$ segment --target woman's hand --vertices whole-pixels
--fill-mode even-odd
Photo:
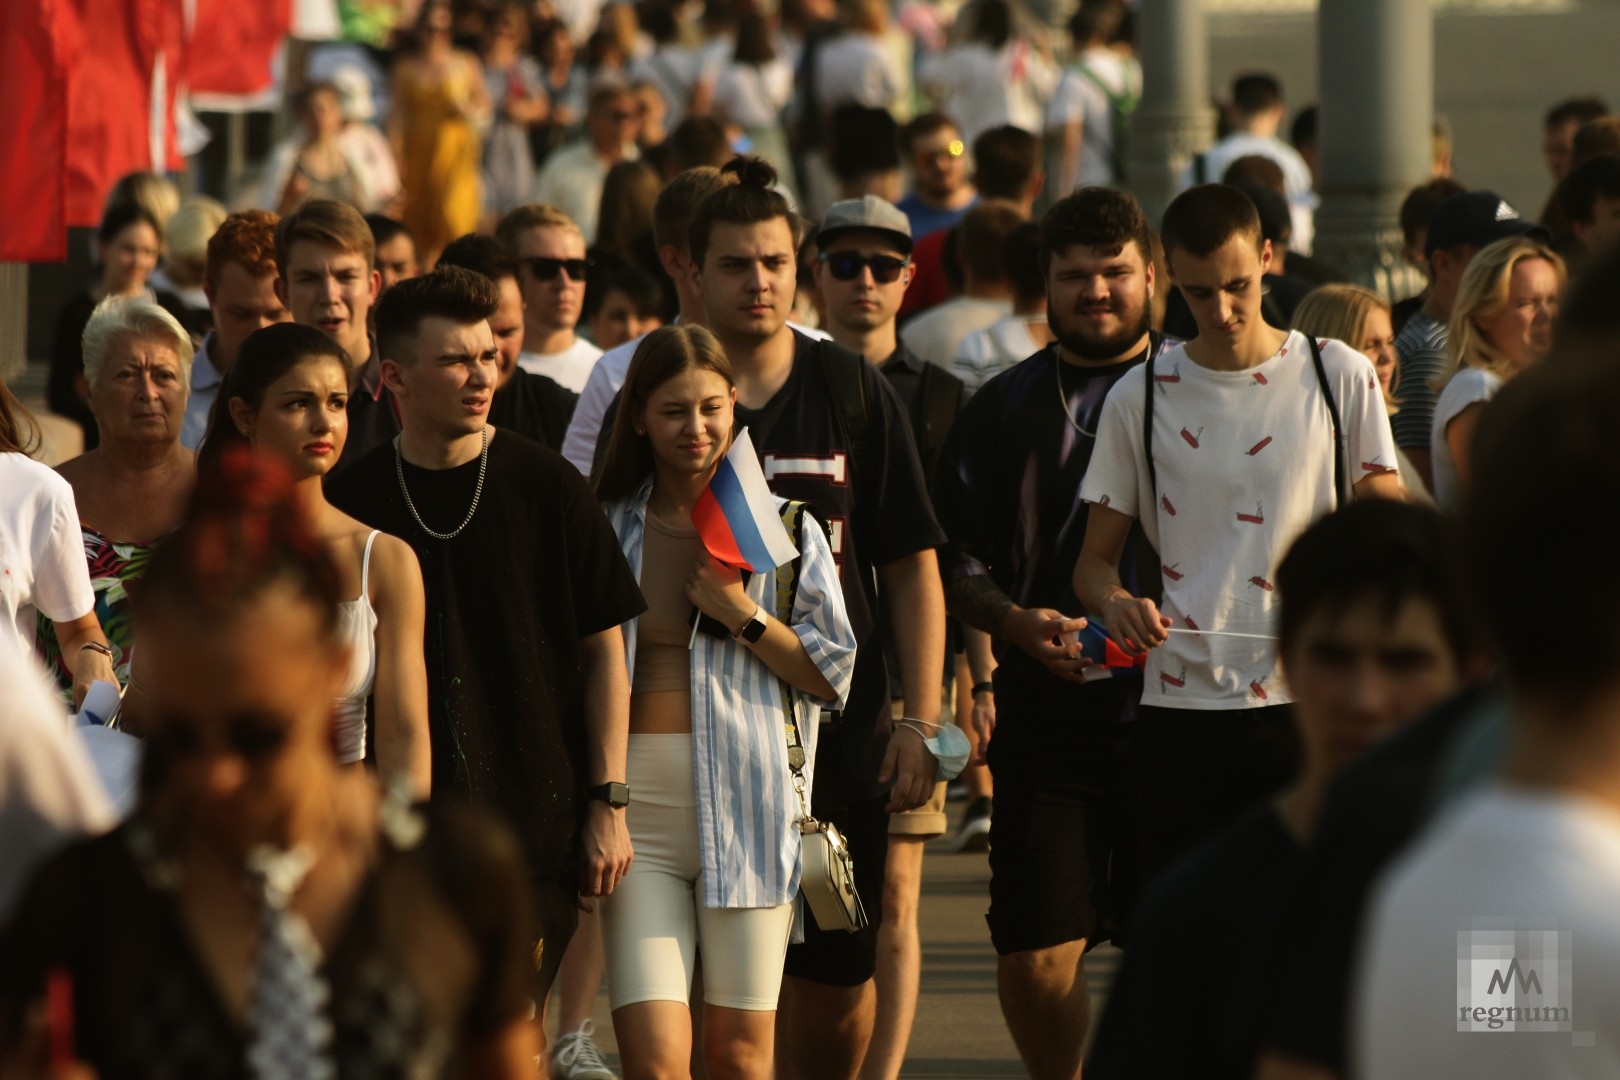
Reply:
[[[735,635],[754,613],[756,605],[747,595],[742,583],[740,571],[720,563],[706,553],[690,572],[686,589],[688,599],[704,614],[716,619]]]
[[[62,655],[71,668],[73,676],[73,706],[77,709],[94,681],[110,682],[115,688],[120,686],[110,656],[104,651],[109,648],[96,614],[93,609],[77,619],[57,621],[54,625]]]
[[[111,660],[104,654],[91,648],[81,648],[73,663],[73,682],[72,695],[75,708],[80,706],[93,683],[98,681],[110,683],[116,688],[120,685]]]

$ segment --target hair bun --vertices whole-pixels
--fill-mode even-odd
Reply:
[[[768,162],[759,157],[748,155],[739,155],[732,159],[722,168],[722,172],[736,176],[739,184],[773,191],[778,181],[778,173]]]

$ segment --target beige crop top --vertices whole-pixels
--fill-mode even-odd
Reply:
[[[689,617],[694,607],[686,594],[686,581],[705,550],[696,529],[689,521],[676,523],[655,517],[650,510],[646,513],[640,586],[648,608],[639,618],[632,692],[690,691]]]

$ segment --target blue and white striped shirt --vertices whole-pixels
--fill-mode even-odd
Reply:
[[[793,901],[799,890],[801,841],[796,825],[800,812],[790,773],[779,679],[762,660],[738,642],[699,634],[691,653],[692,727],[703,904],[710,908],[765,908]],[[837,568],[822,527],[808,521],[802,531],[799,585],[789,625],[836,694],[836,700],[824,702],[796,689],[792,690],[806,755],[805,780],[812,781],[816,736],[821,708],[839,709],[845,705],[855,667],[856,639],[846,612]],[[650,478],[634,496],[603,506],[635,576],[641,577],[646,508],[653,484]],[[775,616],[775,574],[755,574],[746,588],[750,598]],[[623,626],[627,665],[633,682],[637,635],[637,619]]]

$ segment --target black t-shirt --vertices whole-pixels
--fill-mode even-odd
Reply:
[[[815,341],[795,331],[795,355],[788,381],[763,409],[736,408],[737,426],[747,427],[772,491],[781,497],[805,501],[828,529],[858,650],[852,688],[842,718],[843,776],[838,778],[849,799],[870,798],[882,791],[876,780],[888,737],[889,682],[879,629],[884,613],[875,568],[939,545],[944,539],[931,507],[904,407],[890,385],[868,362],[860,365],[867,420],[865,456],[855,461],[846,422],[831,388]],[[824,777],[818,760],[818,791]]]
[[[466,529],[449,541],[434,540],[416,523],[401,493],[392,443],[379,447],[328,482],[331,503],[371,526],[407,540],[422,566],[427,608],[425,641],[434,793],[473,798],[498,810],[517,832],[536,875],[567,880],[587,769],[580,639],[638,616],[646,606],[612,529],[581,475],[560,456],[512,432],[495,431],[490,443],[487,474],[478,507]],[[403,464],[411,500],[426,525],[443,533],[454,529],[468,513],[479,477],[479,460],[450,469],[429,470]]]
[[[901,342],[890,357],[878,363],[878,369],[894,388],[905,407],[917,446],[926,481],[932,482],[940,451],[950,429],[966,400],[964,384],[953,374],[920,358]],[[949,409],[935,409],[934,397],[949,405]],[[942,430],[930,429],[929,424],[939,423]]]
[[[579,399],[578,395],[545,376],[527,371],[520,367],[515,369],[509,381],[494,394],[489,411],[489,422],[498,429],[513,431],[555,451],[560,451],[564,437]]]
[[[1074,616],[1085,613],[1073,590],[1072,577],[1083,542],[1090,507],[1078,498],[1104,402],[1114,383],[1148,358],[1146,350],[1124,363],[1091,369],[1061,362],[1056,347],[1046,348],[992,379],[969,401],[946,441],[934,479],[934,504],[949,540],[941,555],[947,582],[985,571],[1014,602],[1025,607],[1048,607]],[[1056,679],[1038,661],[996,637],[998,727],[994,742],[998,754],[1041,755],[1069,745],[1075,718],[1119,719],[1116,688],[1101,691],[1102,681],[1082,686]],[[1132,526],[1120,568],[1123,585],[1138,596],[1159,595],[1158,561],[1137,524]],[[1138,670],[1116,670],[1113,678],[1141,686]]]
[[[1389,864],[1419,833],[1434,810],[1442,765],[1459,739],[1479,726],[1497,720],[1507,705],[1499,687],[1486,684],[1464,692],[1418,722],[1386,740],[1344,770],[1331,787],[1296,884],[1285,897],[1273,931],[1261,950],[1263,984],[1275,991],[1252,1019],[1263,1046],[1274,1047],[1294,1057],[1345,1073],[1348,1065],[1350,992],[1355,961],[1370,894]]]
[[[331,993],[332,1059],[339,1077],[458,1075],[453,1055],[461,1044],[487,1039],[527,1014],[532,989],[531,930],[527,877],[516,843],[499,822],[461,808],[436,805],[416,811],[425,825],[419,836],[381,836],[378,852],[321,967]],[[64,968],[72,979],[75,1052],[102,1077],[204,1080],[248,1077],[247,1032],[227,1010],[181,919],[174,894],[162,886],[147,845],[132,842],[141,828],[139,818],[107,834],[73,844],[47,862],[30,885],[0,941],[0,1030],[14,1030],[23,1009],[40,1000],[48,972]]]
[[[1247,1017],[1260,989],[1256,950],[1275,920],[1282,897],[1304,858],[1304,851],[1270,805],[1253,811],[1174,869],[1153,890],[1135,918],[1130,940],[1084,1068],[1088,1080],[1122,1077],[1182,1080],[1188,1077],[1245,1080],[1252,1076],[1257,1048]]]

